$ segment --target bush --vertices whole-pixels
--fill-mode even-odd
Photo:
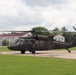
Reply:
[[[5,39],[5,40],[2,41],[2,46],[8,46],[9,45],[9,41]]]

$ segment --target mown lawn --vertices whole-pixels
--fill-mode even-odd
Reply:
[[[7,46],[0,46],[0,51],[12,51],[8,49]]]
[[[32,57],[28,56],[30,57],[25,56],[21,56],[11,55],[0,55],[0,75],[76,75],[76,60],[66,59],[51,58],[39,57]]]
[[[41,57],[24,56],[12,55],[4,55],[0,54],[0,75],[76,75],[76,60],[66,59],[53,58]],[[8,50],[7,47],[0,47],[0,51],[10,51],[12,50]],[[71,50],[74,49],[72,50],[76,50],[76,48],[72,48]]]
[[[74,48],[70,48],[70,50],[76,50],[76,47],[72,47]]]

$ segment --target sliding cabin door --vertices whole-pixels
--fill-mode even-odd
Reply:
[[[40,41],[36,41],[35,44],[35,49],[40,50],[44,50],[48,49],[48,41],[38,40]]]

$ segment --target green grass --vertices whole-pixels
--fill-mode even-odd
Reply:
[[[74,48],[70,48],[70,50],[76,50],[76,47],[72,47]]]
[[[76,60],[61,59],[55,58],[51,58],[37,57],[27,57],[25,56],[26,57],[22,56],[6,55],[0,55],[0,75],[76,75]]]
[[[5,46],[0,46],[0,51],[12,51],[10,50]]]
[[[34,57],[30,56],[32,57],[28,56],[30,57],[25,56],[11,55],[4,55],[0,54],[0,75],[76,75],[76,60],[66,59],[53,58],[41,57]],[[9,50],[5,47],[0,47],[0,51],[11,51]],[[76,48],[72,48],[72,49],[76,49]]]

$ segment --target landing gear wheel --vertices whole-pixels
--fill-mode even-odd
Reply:
[[[35,54],[37,52],[33,51],[32,50],[32,54]]]
[[[21,54],[25,54],[25,50],[23,50],[22,49]]]

